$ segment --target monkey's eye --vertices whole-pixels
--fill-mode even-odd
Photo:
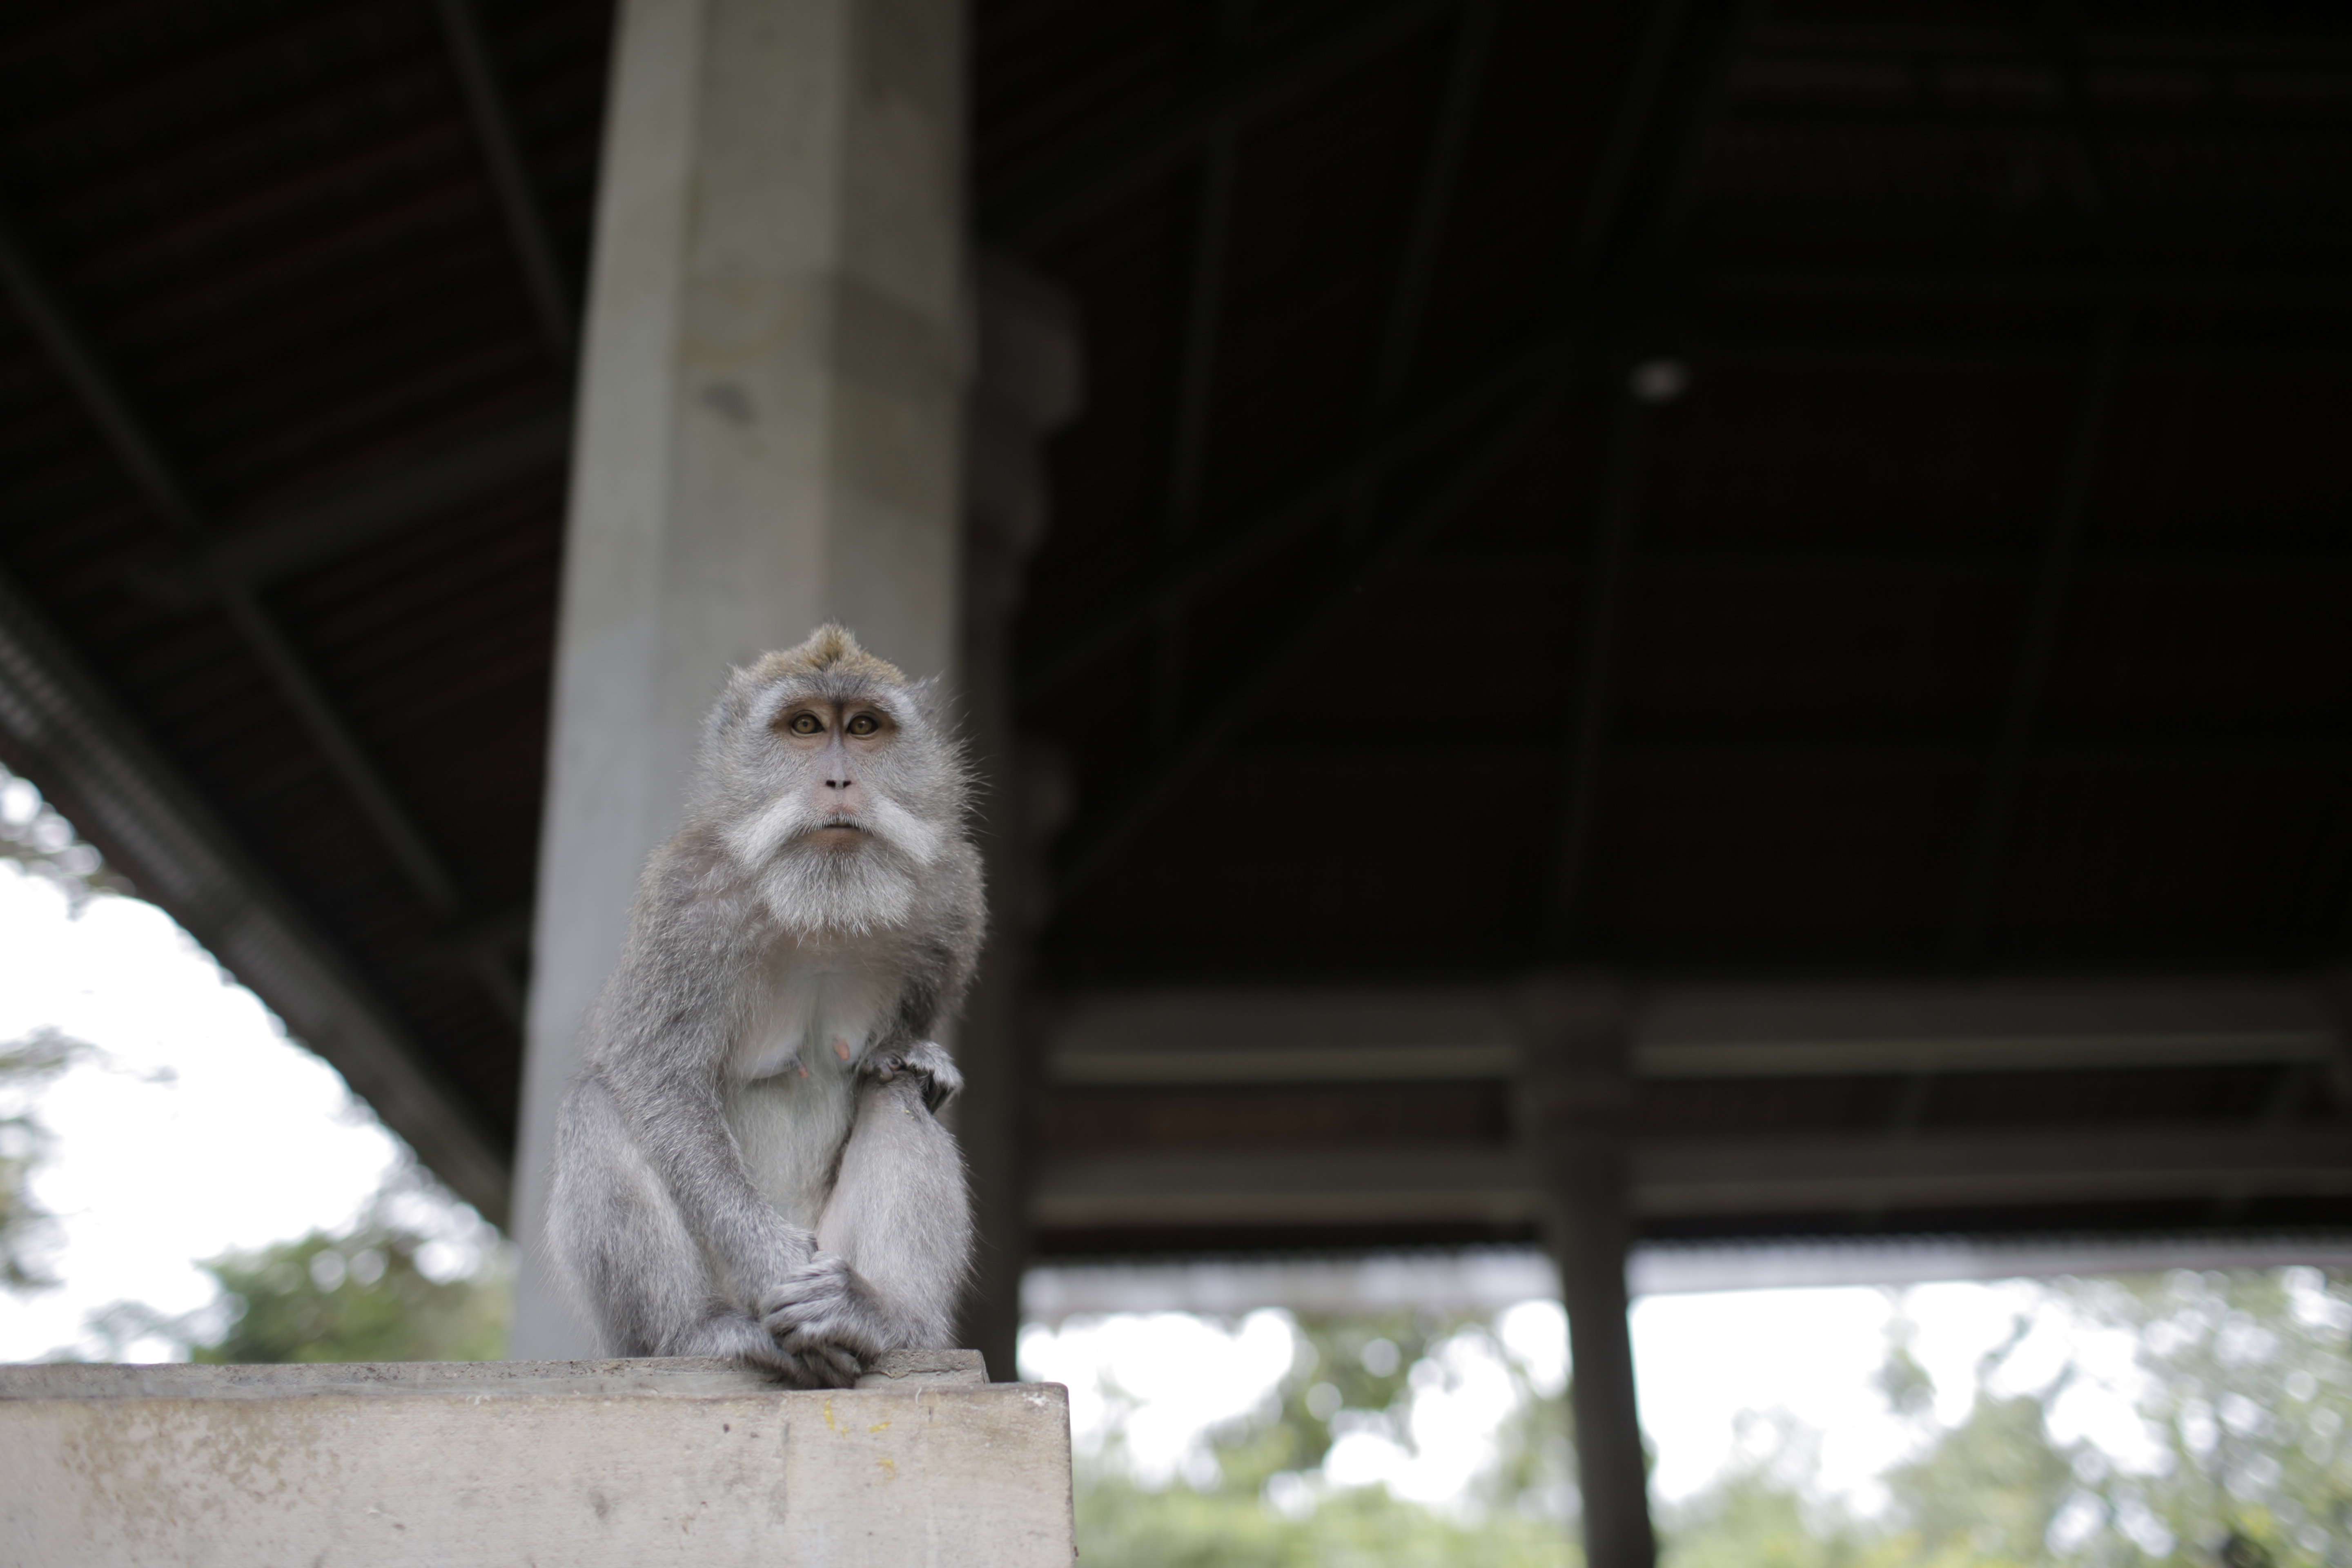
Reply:
[[[824,726],[814,715],[803,712],[793,718],[788,726],[791,732],[802,735],[814,735],[823,732]]]
[[[871,714],[859,714],[850,720],[846,726],[846,732],[853,736],[868,736],[877,732],[881,726],[877,719]]]

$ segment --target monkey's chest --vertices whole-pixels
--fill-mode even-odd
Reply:
[[[808,1229],[816,1228],[855,1117],[856,1068],[882,1013],[855,977],[805,967],[777,973],[765,1006],[755,1013],[728,1055],[723,1092],[724,1113],[760,1193],[786,1220]]]
[[[817,1226],[852,1126],[855,1106],[855,1085],[847,1071],[814,1073],[805,1080],[793,1074],[727,1085],[724,1094],[725,1114],[758,1192],[777,1212],[793,1224],[812,1231]]]

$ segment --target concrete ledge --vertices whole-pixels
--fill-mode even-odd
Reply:
[[[717,1564],[1064,1568],[1074,1560],[1066,1392],[1056,1384],[986,1384],[973,1352],[928,1352],[891,1357],[854,1391],[790,1392],[729,1363],[688,1360],[301,1366],[15,1366],[0,1373],[0,1562],[52,1564]]]

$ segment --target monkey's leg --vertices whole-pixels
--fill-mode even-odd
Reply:
[[[803,1387],[847,1386],[861,1370],[853,1357],[827,1346],[788,1352],[740,1306],[724,1299],[675,1201],[632,1141],[607,1090],[593,1078],[583,1080],[566,1102],[559,1128],[559,1158],[549,1205],[549,1245],[556,1262],[594,1319],[603,1353],[618,1356],[717,1356],[748,1362]]]
[[[924,1104],[925,1078],[902,1072],[886,1081],[870,1079],[861,1085],[856,1115],[834,1189],[818,1225],[819,1255],[763,1319],[789,1352],[825,1344],[845,1346],[867,1360],[885,1349],[944,1347],[952,1342],[956,1307],[970,1267],[972,1230],[968,1186],[960,1150]]]

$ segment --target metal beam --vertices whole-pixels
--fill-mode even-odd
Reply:
[[[1633,1295],[2155,1273],[2172,1268],[2275,1268],[2294,1264],[2352,1271],[2352,1230],[2279,1230],[2264,1232],[2176,1231],[2093,1237],[2063,1232],[1969,1237],[1953,1235],[1637,1243],[1625,1262],[1626,1287]],[[1074,1314],[1174,1310],[1236,1317],[1261,1307],[1280,1307],[1302,1313],[1397,1310],[1487,1315],[1530,1298],[1556,1294],[1559,1284],[1553,1262],[1533,1248],[1501,1247],[1443,1252],[1416,1248],[1349,1256],[1203,1259],[1175,1256],[1151,1261],[1072,1257],[1044,1261],[1026,1275],[1023,1295],[1029,1321],[1057,1324]]]
[[[1583,614],[1583,639],[1570,722],[1567,780],[1562,792],[1545,945],[1553,956],[1566,955],[1577,945],[1583,910],[1587,869],[1604,779],[1609,720],[1614,705],[1622,612],[1640,507],[1649,410],[1642,399],[1623,395],[1605,460],[1602,497],[1588,565]]]
[[[2047,50],[2026,25],[2006,26],[1956,24],[1906,25],[1897,22],[1821,22],[1764,18],[1754,29],[1752,51],[1758,56],[1941,58],[2042,63]],[[2352,48],[2335,28],[2297,38],[2275,33],[2102,30],[2084,35],[2080,46],[2086,59],[2096,64],[2282,65],[2308,68],[2352,66]]]
[[[172,465],[167,461],[85,337],[11,232],[0,225],[0,277],[15,307],[56,368],[68,382],[142,493],[173,527],[191,530],[200,525],[199,512]]]
[[[1236,147],[1229,136],[1217,139],[1202,172],[1183,325],[1174,438],[1171,453],[1165,533],[1172,543],[1183,541],[1197,521],[1205,476],[1206,456],[1215,387],[1217,349],[1232,236],[1232,207],[1237,160]]]
[[[1482,86],[1495,24],[1493,0],[1469,0],[1462,7],[1437,117],[1433,125],[1385,316],[1373,377],[1371,409],[1375,425],[1400,405],[1409,384]]]
[[[1564,363],[1570,340],[1564,333],[1515,352],[1420,413],[1384,429],[1275,506],[1236,530],[1226,542],[1104,617],[1044,660],[1022,684],[1021,700],[1027,706],[1066,689],[1176,611],[1328,520],[1361,487],[1468,434],[1549,388]]]
[[[181,566],[148,569],[135,579],[140,588],[167,602],[184,605],[231,589],[253,591],[436,521],[524,482],[559,471],[570,454],[571,417],[567,408],[548,407],[454,439],[291,501],[229,515],[218,534],[194,548]]]
[[[280,629],[247,590],[233,589],[222,594],[222,605],[230,619],[290,707],[433,912],[446,921],[460,914],[462,901],[452,878],[365,754]]]
[[[560,363],[569,372],[577,355],[578,314],[526,173],[509,111],[471,0],[436,0],[436,8],[523,279],[542,331]]]
[[[1879,1133],[1633,1142],[1629,1152],[1631,1209],[1640,1217],[1691,1219],[1974,1206],[2022,1208],[2206,1198],[2238,1189],[2255,1195],[2352,1197],[2352,1140],[2339,1124],[2305,1130],[2075,1127],[1887,1139]],[[1030,1217],[1041,1228],[1409,1224],[1532,1225],[1546,1203],[1537,1160],[1516,1149],[1417,1145],[1270,1152],[1225,1148],[1054,1155],[1041,1161],[1031,1188]]]
[[[1383,428],[1234,532],[1224,543],[1104,616],[1039,661],[1022,684],[1022,701],[1031,705],[1066,689],[1157,626],[1166,614],[1185,605],[1320,525],[1368,484],[1458,435],[1499,407],[1548,384],[1568,367],[1587,312],[1570,312],[1567,327],[1501,359],[1418,414]],[[2050,302],[2111,297],[2152,303],[2193,302],[2222,292],[2255,290],[2265,303],[2352,304],[2352,288],[2336,275],[2248,276],[2236,282],[2109,273],[2095,270],[2015,272],[1990,277],[1926,269],[1850,271],[1809,268],[1717,268],[1694,276],[1694,295],[1717,290],[1780,296],[1795,300],[1871,299],[1947,299],[1961,304],[2002,300]],[[1885,358],[1883,351],[1865,347],[1823,351],[1808,343],[1805,352]],[[1923,353],[1975,355],[1980,351],[1937,346]]]
[[[1694,304],[1721,301],[1828,305],[1900,303],[1981,307],[2075,303],[2095,308],[2177,305],[2270,309],[2296,306],[2339,310],[2352,303],[2352,277],[2292,266],[2138,269],[2105,264],[2078,268],[2021,268],[1988,258],[1986,265],[1958,269],[1951,265],[1840,268],[1817,264],[1729,264],[1700,268],[1685,274]]]
[[[1661,0],[1650,9],[1649,19],[1582,206],[1566,268],[1566,282],[1571,289],[1586,288],[1599,272],[1618,233],[1636,166],[1652,140],[1668,90],[1674,58],[1684,44],[1692,0]],[[1699,132],[1695,124],[1686,142],[1695,144]]]
[[[1619,741],[1612,754],[1626,765],[1689,770],[1958,768],[1982,769],[1984,750],[1979,742],[1769,741],[1704,742]],[[2034,749],[2038,767],[2075,769],[2155,768],[2255,769],[2341,767],[2352,763],[2352,740],[2264,741],[2221,739],[2044,742]],[[1365,740],[1312,746],[1291,744],[1250,749],[1245,754],[1252,766],[1386,771],[1409,764],[1393,751]],[[1489,745],[1466,744],[1449,752],[1449,763],[1465,769],[1551,771],[1559,763],[1558,746],[1503,742]]]
[[[175,530],[202,546],[209,538],[207,521],[184,481],[68,310],[14,239],[0,231],[0,279],[142,493]],[[237,588],[222,595],[231,623],[429,907],[446,918],[458,910],[456,883],[323,695],[282,633],[249,593]]]
[[[330,1062],[435,1173],[496,1224],[506,1222],[509,1174],[505,1159],[383,1005],[240,849],[235,835],[203,806],[201,794],[146,742],[20,589],[0,574],[0,742],[12,765],[37,780],[101,852],[286,1021],[290,1034]]]
[[[1990,983],[1654,987],[1635,994],[1629,1016],[1629,1072],[1645,1081],[2035,1073],[2337,1064],[2344,1059],[2343,1032],[2325,984],[2220,979],[2168,982],[2091,980]],[[1052,1080],[1067,1086],[1138,1087],[1507,1079],[1521,1067],[1509,985],[1486,986],[1143,990],[1066,997],[1047,1053]]]
[[[1620,402],[1606,455],[1588,572],[1580,661],[1543,942],[1546,952],[1559,958],[1575,950],[1581,933],[1589,863],[1605,776],[1609,719],[1614,706],[1622,612],[1640,513],[1650,405],[1675,396],[1678,388],[1650,396],[1612,376],[1610,391]],[[1654,10],[1583,210],[1569,261],[1570,289],[1589,291],[1611,262],[1639,163],[1654,138],[1663,106],[1673,94],[1674,59],[1687,48],[1694,31],[1709,87],[1722,76],[1731,44],[1709,37],[1710,26],[1694,26],[1685,0],[1666,0]],[[1715,114],[1704,88],[1685,93],[1696,100],[1661,185],[1665,205],[1651,241],[1652,250],[1664,250],[1667,224],[1678,219],[1690,169]]]
[[[1636,1075],[1656,1079],[2157,1069],[2326,1061],[2336,1053],[2339,1029],[2317,984],[2216,979],[2203,982],[2101,981],[1666,989],[1651,994],[1643,1006],[1633,1056]]]
[[[2025,763],[2052,674],[2063,613],[2080,552],[2084,523],[2105,456],[2129,339],[2129,318],[2120,308],[2108,313],[2091,360],[2060,490],[2042,544],[2031,594],[2026,630],[2017,653],[2007,710],[1990,762],[1946,949],[1947,961],[1956,968],[1974,963],[1981,948],[2001,863],[2012,826]]]
[[[1400,0],[1391,4],[1350,11],[1349,24],[1249,74],[1233,94],[1205,102],[1134,142],[1104,154],[1017,174],[979,196],[979,228],[989,242],[1025,253],[1049,247],[1194,162],[1219,135],[1243,135],[1251,127],[1410,41],[1461,0]]]
[[[1205,483],[1220,333],[1232,239],[1234,191],[1238,163],[1239,128],[1228,119],[1212,132],[1199,174],[1177,384],[1177,401],[1160,540],[1171,561],[1178,559],[1195,529]],[[1184,645],[1182,612],[1172,608],[1157,627],[1150,731],[1154,747],[1165,747],[1176,734],[1181,719]],[[1217,69],[1223,74],[1238,49],[1250,0],[1224,0]]]
[[[1366,434],[1373,435],[1403,406],[1471,124],[1482,84],[1495,20],[1492,0],[1469,0],[1459,17],[1445,81],[1405,233],[1376,352],[1370,395],[1365,409]],[[1356,547],[1371,531],[1381,503],[1381,474],[1368,474],[1350,493],[1345,510],[1347,543]]]
[[[1247,724],[1284,693],[1329,639],[1360,613],[1360,594],[1384,582],[1413,557],[1427,540],[1475,500],[1554,408],[1549,399],[1538,399],[1485,439],[1430,500],[1398,525],[1349,586],[1260,663],[1257,674],[1200,721],[1181,749],[1102,818],[1102,825],[1077,843],[1066,858],[1058,889],[1066,897],[1090,884],[1134,838],[1216,762]]]
[[[1504,1080],[1517,1076],[1521,1054],[1510,1044],[1369,1046],[1352,1049],[1276,1047],[1239,1049],[1212,1047],[1171,1050],[1057,1050],[1049,1060],[1049,1076],[1055,1084],[1071,1087],[1145,1088],[1282,1084],[1345,1084]]]
[[[1668,1141],[1638,1144],[1633,1163],[1637,1211],[1650,1217],[1984,1205],[2015,1206],[2200,1199],[2234,1191],[2261,1195],[2352,1196],[2352,1142],[2341,1125],[2289,1131],[2265,1128],[2215,1130],[2162,1127],[2133,1129],[2091,1126],[2011,1131],[1921,1134],[1895,1141],[1876,1133],[1841,1138]]]

